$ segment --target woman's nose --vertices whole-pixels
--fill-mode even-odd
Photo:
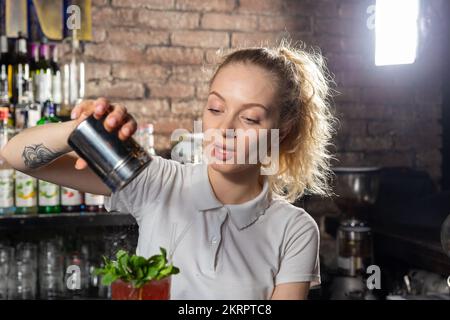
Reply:
[[[235,136],[235,131],[236,127],[235,126],[234,119],[223,119],[225,120],[221,123],[220,128],[222,136],[226,138],[231,138]]]

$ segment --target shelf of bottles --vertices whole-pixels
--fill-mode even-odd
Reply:
[[[85,97],[85,65],[82,47],[75,34],[61,43],[53,44],[45,40],[38,43],[30,43],[20,33],[18,39],[10,39],[0,35],[0,149],[11,138],[25,129],[38,125],[69,120],[71,109]],[[80,192],[66,187],[53,184],[43,180],[38,180],[19,171],[14,170],[0,158],[0,216],[10,216],[14,215],[29,216],[40,214],[46,214],[53,215],[62,213],[105,212],[103,196]],[[153,128],[151,124],[141,126],[136,138],[150,153],[154,155],[153,140]]]
[[[120,248],[132,251],[136,248],[138,231],[135,219],[129,213],[105,212],[103,196],[85,193],[37,179],[12,168],[0,158],[0,299],[72,299],[81,298],[106,299],[110,297],[110,288],[101,285],[99,277],[94,274],[95,267],[101,266],[101,256],[111,256]],[[70,120],[71,109],[85,97],[85,67],[82,46],[74,36],[58,44],[45,41],[34,43],[20,35],[16,40],[0,36],[0,149],[14,136],[27,128],[49,123]],[[152,124],[142,124],[135,136],[136,140],[151,154],[155,154]],[[68,288],[69,267],[79,266],[81,282],[78,288]]]

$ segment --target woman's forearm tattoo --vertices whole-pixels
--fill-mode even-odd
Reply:
[[[55,152],[46,147],[42,144],[37,144],[25,146],[22,156],[24,163],[28,168],[33,169],[38,168],[47,164],[65,153],[59,152]]]

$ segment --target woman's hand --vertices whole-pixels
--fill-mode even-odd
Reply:
[[[125,140],[132,136],[137,129],[137,124],[135,120],[127,111],[126,107],[119,105],[111,105],[108,100],[104,98],[100,98],[96,100],[86,100],[74,107],[71,113],[71,119],[75,120],[76,126],[88,117],[93,114],[96,119],[101,119],[106,114],[108,114],[104,122],[104,126],[107,131],[110,132],[117,130],[119,139]],[[86,168],[87,164],[83,159],[79,158],[75,164],[75,168],[80,170]]]

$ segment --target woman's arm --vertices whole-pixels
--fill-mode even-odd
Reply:
[[[1,156],[14,168],[36,178],[82,191],[97,194],[109,195],[110,191],[96,175],[88,168],[82,170],[78,170],[74,167],[78,157],[72,150],[67,143],[68,137],[78,123],[77,120],[60,123],[51,123],[26,129],[11,139],[1,151]]]
[[[70,147],[67,143],[69,135],[79,123],[92,114],[99,120],[104,114],[109,113],[104,122],[106,130],[110,131],[118,129],[119,139],[124,140],[130,137],[136,130],[136,122],[127,112],[126,108],[121,106],[112,106],[105,98],[94,101],[85,101],[73,109],[72,115],[75,120],[61,123],[51,123],[26,129],[11,139],[0,152],[2,157],[14,168],[34,177],[64,186],[95,194],[110,195],[111,191],[92,170],[88,168],[86,162],[80,158]]]
[[[305,300],[307,299],[310,286],[310,282],[297,282],[293,283],[288,283],[280,284],[276,286],[272,295],[272,300]]]

